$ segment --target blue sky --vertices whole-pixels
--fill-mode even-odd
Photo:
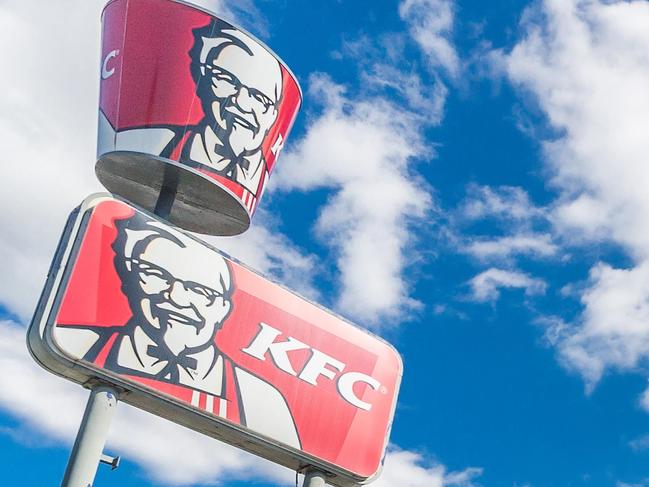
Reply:
[[[390,340],[404,355],[405,374],[383,477],[375,485],[380,487],[499,486],[515,487],[586,486],[640,487],[649,485],[649,251],[649,54],[649,3],[642,1],[589,0],[495,1],[432,0],[370,1],[206,1],[202,4],[241,24],[267,42],[297,74],[305,94],[304,104],[252,228],[240,238],[216,240],[224,250]],[[0,5],[3,76],[0,80],[0,125],[5,146],[0,167],[3,181],[0,250],[5,271],[0,286],[0,441],[6,485],[55,485],[60,480],[85,400],[85,391],[38,369],[25,352],[24,334],[67,213],[92,191],[101,190],[93,175],[101,2],[76,0],[46,2],[10,0]],[[292,485],[293,473],[122,405],[113,426],[108,450],[123,455],[123,465],[113,473],[101,467],[95,485]]]

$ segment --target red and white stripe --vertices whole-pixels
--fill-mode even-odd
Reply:
[[[252,215],[256,206],[257,202],[257,198],[249,191],[243,188],[243,190],[241,198],[250,215]]]
[[[228,400],[202,392],[195,390],[192,393],[191,404],[195,407],[206,411],[211,414],[214,414],[223,418],[227,419],[228,405]]]

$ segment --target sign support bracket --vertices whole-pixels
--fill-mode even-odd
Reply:
[[[92,388],[70,457],[65,472],[61,487],[92,487],[97,469],[101,459],[111,421],[116,409],[118,395],[115,389],[104,385],[99,385]]]
[[[305,473],[305,475],[302,487],[325,487],[326,483],[325,481],[326,477],[325,473],[313,468],[309,468]]]
[[[177,194],[180,176],[179,169],[171,164],[167,164],[164,168],[162,186],[155,205],[154,214],[165,220],[168,220],[170,213]]]

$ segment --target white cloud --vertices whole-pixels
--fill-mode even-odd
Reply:
[[[448,90],[437,71],[430,72],[420,69],[420,59],[407,50],[409,45],[414,43],[418,51],[422,51],[419,45],[409,34],[402,32],[392,32],[370,38],[366,35],[361,35],[355,39],[343,41],[340,50],[332,52],[332,57],[340,60],[347,59],[358,68],[360,81],[365,92],[384,93],[394,100],[405,103],[408,109],[413,114],[419,114],[422,125],[434,125],[440,123]],[[425,52],[422,52],[425,64],[429,64]]]
[[[629,442],[629,446],[635,451],[645,450],[649,449],[649,433],[648,435],[644,435],[634,439]]]
[[[566,241],[576,244],[609,240],[611,234],[608,227],[615,216],[615,212],[603,202],[587,194],[581,194],[573,199],[562,203],[555,208],[551,217],[555,225]]]
[[[527,192],[520,187],[504,186],[494,187],[471,184],[467,188],[467,195],[451,219],[455,227],[453,237],[460,250],[481,261],[513,261],[516,257],[545,258],[554,256],[559,252],[559,248],[551,231],[548,216],[548,209],[532,204]],[[472,235],[464,228],[478,222],[486,222],[491,223],[488,235]],[[497,229],[501,231],[501,235],[496,234]]]
[[[576,368],[587,379],[589,386],[593,386],[599,379],[606,368],[611,367],[622,370],[635,368],[649,354],[649,262],[644,262],[636,267],[628,269],[616,269],[606,264],[599,264],[591,269],[589,286],[584,292],[581,298],[584,308],[579,325],[566,334],[558,344],[561,356],[569,366]]]
[[[403,97],[411,111],[420,115],[424,125],[440,123],[442,117],[448,89],[440,80],[430,84],[424,82],[418,73],[400,70],[395,65],[384,63],[376,63],[360,74],[363,81],[374,88],[389,88],[396,91]]]
[[[475,239],[468,243],[465,249],[466,252],[476,258],[483,260],[498,258],[506,259],[515,255],[524,255],[540,257],[547,257],[555,255],[559,248],[553,243],[551,234],[543,233],[545,234],[520,234],[489,239],[487,238]]]
[[[294,143],[290,152],[285,153],[273,181],[280,189],[308,191],[320,188],[333,190],[317,221],[316,230],[322,241],[336,250],[342,288],[337,306],[345,312],[371,323],[376,323],[383,319],[399,318],[418,304],[409,297],[407,280],[403,273],[409,264],[406,250],[412,243],[411,222],[422,222],[431,210],[432,200],[427,183],[411,168],[415,157],[426,157],[426,149],[422,144],[418,123],[415,116],[382,98],[348,99],[343,87],[332,82],[327,76],[317,75],[310,78],[310,94],[312,98],[323,100],[324,110],[309,126],[304,138]]]
[[[634,261],[630,269],[617,269],[605,263],[597,263],[591,271],[589,285],[582,295],[583,313],[556,344],[565,363],[581,372],[592,387],[606,369],[635,370],[649,359],[649,228],[646,221],[649,210],[649,136],[649,3],[641,1],[546,0],[527,11],[522,24],[522,37],[511,51],[501,56],[499,62],[513,83],[538,103],[555,135],[543,143],[544,155],[551,173],[551,183],[560,192],[551,216],[556,229],[565,240],[586,243],[614,242],[623,247]]]
[[[508,186],[491,187],[472,184],[467,187],[467,196],[460,208],[460,215],[463,220],[471,221],[489,218],[505,221],[509,226],[512,222],[522,226],[529,226],[532,221],[539,218],[546,218],[544,209],[536,206],[531,202],[528,193],[520,187]]]
[[[378,487],[442,487],[446,486],[467,487],[473,487],[479,485],[474,483],[474,479],[482,474],[482,469],[474,467],[455,472],[449,472],[444,465],[433,462],[426,462],[421,454],[411,451],[400,450],[394,447],[387,455],[382,476],[372,485]]]
[[[441,123],[448,91],[441,79],[443,74],[453,76],[457,73],[459,61],[451,40],[454,17],[451,1],[405,1],[400,4],[399,14],[408,26],[409,32],[391,32],[371,38],[362,35],[353,40],[343,41],[340,50],[331,53],[335,59],[349,58],[359,69],[360,85],[358,91],[336,84],[326,75],[311,75],[307,99],[316,100],[323,108],[311,121],[303,138],[292,143],[282,158],[270,186],[283,191],[329,189],[328,199],[317,220],[315,231],[321,242],[331,248],[337,260],[340,286],[336,307],[344,313],[373,326],[399,323],[408,318],[411,311],[422,306],[410,297],[411,280],[407,276],[411,264],[420,257],[412,251],[417,227],[433,217],[432,189],[415,169],[416,163],[436,157],[434,142],[423,146],[423,129]],[[405,50],[412,43],[421,52],[428,70],[417,69],[422,61]]]
[[[472,294],[471,295],[472,299],[479,302],[494,301],[498,300],[500,296],[500,291],[502,288],[515,289],[523,289],[526,296],[544,294],[547,286],[543,280],[534,278],[527,274],[516,270],[507,270],[495,268],[490,268],[473,277],[469,282]]]
[[[554,172],[553,183],[562,191],[557,222],[570,228],[591,231],[604,225],[610,236],[639,256],[648,256],[649,228],[641,223],[649,206],[649,193],[645,190],[649,174],[645,156],[649,143],[645,133],[649,123],[649,94],[645,88],[649,76],[649,58],[646,52],[649,45],[649,5],[645,2],[543,1],[544,21],[530,14],[528,22],[524,25],[526,34],[506,58],[508,74],[514,83],[533,94],[546,114],[551,125],[561,133],[559,137],[544,144],[547,160]]]
[[[452,37],[454,21],[454,2],[450,0],[403,0],[399,6],[399,13],[402,19],[409,24],[410,33],[428,58],[431,69],[442,68],[452,77],[456,77],[460,70],[460,61],[452,41]]]
[[[649,480],[645,480],[639,482],[629,483],[621,481],[616,482],[616,487],[645,487],[649,484]]]
[[[47,373],[36,364],[26,351],[25,328],[8,321],[0,321],[0,365],[3,371],[0,378],[0,384],[5,392],[0,398],[2,407],[39,430],[46,431],[52,436],[69,440],[71,433],[78,425],[83,409],[84,392],[81,388]],[[47,401],[39,400],[39,397],[46,397]],[[60,411],[60,414],[52,414],[51,411]]]
[[[191,485],[200,484],[225,485],[228,478],[235,477],[241,479],[262,479],[278,485],[289,484],[294,475],[292,471],[246,453],[220,442],[121,403],[109,435],[107,446],[110,450],[137,462],[146,471],[147,475],[164,485]]]
[[[642,395],[641,394],[640,400],[640,404],[643,409],[648,412],[649,412],[649,387],[647,387]]]
[[[28,316],[35,304],[60,232],[68,212],[86,195],[101,188],[94,180],[93,168],[96,134],[94,128],[97,100],[97,79],[100,2],[65,1],[57,3],[4,2],[0,8],[0,42],[5,46],[19,45],[21,49],[2,49],[0,60],[4,66],[0,84],[0,130],[4,136],[0,174],[5,190],[0,193],[0,204],[5,209],[0,216],[0,253],[3,263],[3,278],[0,282],[0,295],[3,303],[22,317]],[[52,39],[56,39],[56,49],[52,49]],[[62,11],[68,12],[66,16],[57,15]]]

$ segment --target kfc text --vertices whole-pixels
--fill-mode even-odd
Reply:
[[[360,399],[354,392],[354,386],[360,382],[368,385],[374,390],[379,390],[381,384],[375,379],[365,374],[357,372],[350,372],[342,373],[347,365],[340,361],[290,336],[284,341],[276,341],[282,332],[262,322],[260,331],[248,346],[241,351],[264,362],[268,351],[276,366],[283,371],[313,385],[317,385],[317,379],[321,376],[331,380],[337,380],[337,389],[342,398],[357,408],[369,411],[373,405]],[[299,373],[295,370],[287,354],[292,351],[311,349],[312,355]]]

